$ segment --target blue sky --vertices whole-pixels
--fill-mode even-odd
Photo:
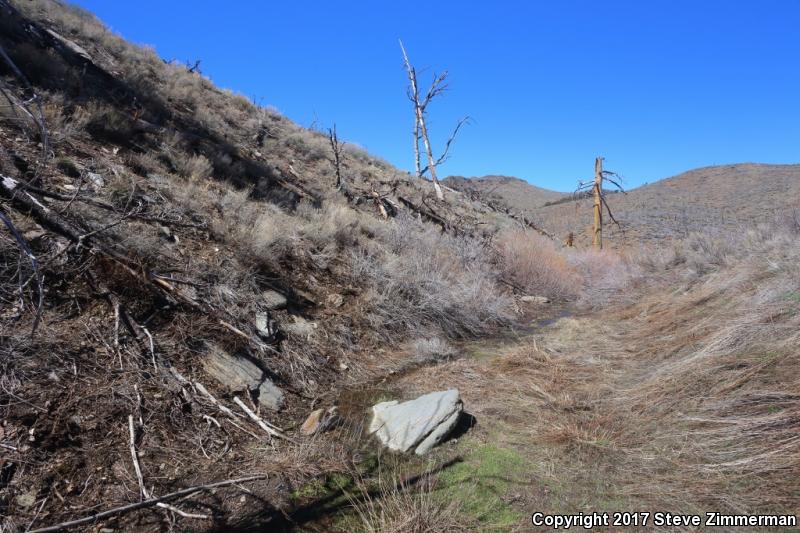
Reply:
[[[606,167],[623,175],[629,188],[700,166],[739,162],[791,163],[800,161],[800,2],[794,0],[710,1],[495,1],[407,2],[363,1],[351,2],[164,0],[113,1],[81,0],[74,2],[92,11],[112,29],[133,42],[154,46],[163,59],[202,60],[201,70],[218,84],[278,108],[283,114],[305,126],[327,127],[336,122],[339,134],[404,169],[413,168],[411,130],[414,118],[405,94],[406,79],[397,40],[402,37],[413,63],[427,75],[445,69],[450,71],[450,91],[430,106],[430,126],[434,147],[441,147],[458,118],[469,114],[474,122],[462,132],[440,174],[468,175],[502,174],[519,176],[535,184],[558,190],[573,190],[577,180],[592,175],[594,156],[606,156]]]

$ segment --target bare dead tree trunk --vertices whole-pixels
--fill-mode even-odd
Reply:
[[[603,183],[608,182],[625,195],[626,192],[621,185],[622,178],[614,172],[603,170],[603,157],[597,157],[595,161],[595,171],[594,180],[580,181],[578,187],[573,196],[580,199],[591,191],[593,198],[593,235],[592,244],[595,249],[603,249],[603,206],[611,221],[624,233],[624,230],[615,217],[607,201],[605,193],[603,189]]]
[[[425,119],[427,107],[432,99],[447,89],[446,79],[447,72],[434,76],[431,86],[423,99],[420,95],[418,81],[415,69],[410,62],[403,44],[400,39],[400,45],[409,81],[408,96],[414,106],[415,124],[413,133],[414,139],[415,167],[418,177],[422,177],[426,171],[430,171],[431,177],[436,195],[439,200],[444,200],[443,190],[439,184],[436,167],[447,159],[450,146],[461,127],[469,121],[469,116],[460,120],[446,144],[443,153],[437,160],[434,156]],[[419,143],[420,137],[424,144],[428,165],[422,170]]]
[[[415,112],[415,123],[413,132],[414,140],[414,147],[415,169],[417,178],[422,178],[422,174],[420,158],[419,145],[420,136],[419,127],[419,122],[417,118]]]
[[[332,151],[332,160],[335,168],[336,184],[336,189],[341,189],[342,183],[341,170],[341,166],[342,144],[339,140],[336,131],[336,125],[334,124],[332,129],[328,129],[328,136]]]
[[[594,196],[593,213],[594,217],[593,228],[593,247],[599,249],[603,249],[602,234],[602,186],[603,172],[602,167],[603,157],[597,157],[595,163],[595,175],[593,192]]]
[[[424,118],[424,114],[419,111],[419,105],[418,108],[418,115],[420,131],[423,139],[428,159],[428,164],[431,177],[438,201],[444,199],[443,191],[438,181],[436,170],[436,163],[434,160],[427,129]]]

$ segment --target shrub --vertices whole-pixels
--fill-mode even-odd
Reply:
[[[466,238],[457,238],[444,234],[409,217],[399,217],[390,223],[384,235],[380,236],[382,246],[372,250],[362,248],[351,253],[350,266],[354,282],[366,285],[369,289],[367,314],[375,329],[390,332],[418,332],[426,326],[435,326],[447,335],[453,337],[477,335],[497,325],[505,323],[511,318],[511,299],[501,293],[496,283],[497,274],[491,264],[490,255],[484,246],[482,256],[475,253],[481,246]]]
[[[575,269],[568,261],[566,257],[551,240],[533,233],[520,230],[504,232],[497,240],[497,247],[500,257],[504,277],[530,294],[545,296],[552,298],[575,298],[580,290],[581,279]]]
[[[607,305],[627,287],[636,276],[637,270],[635,265],[617,252],[610,250],[587,249],[576,252],[569,257],[569,262],[578,272],[582,281],[580,296],[580,302],[593,307],[601,307]]]
[[[172,159],[178,173],[184,177],[195,180],[202,181],[211,177],[213,173],[213,167],[207,158],[202,155],[190,155],[180,152],[174,152]]]

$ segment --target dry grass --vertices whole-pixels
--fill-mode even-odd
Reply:
[[[446,533],[463,531],[469,526],[457,501],[446,502],[436,495],[436,476],[426,475],[419,482],[412,486],[406,481],[404,476],[395,473],[383,475],[371,483],[359,478],[357,485],[358,493],[348,495],[351,506],[358,520],[355,524],[348,524],[346,531],[360,531],[366,533]]]

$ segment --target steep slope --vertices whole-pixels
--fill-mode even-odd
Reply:
[[[610,194],[607,201],[621,227],[608,224],[609,243],[625,245],[683,237],[692,232],[705,230],[738,231],[743,227],[766,222],[772,222],[800,206],[800,165],[775,165],[746,163],[742,164],[707,167],[693,170],[631,190],[626,194]],[[590,198],[542,207],[534,211],[533,219],[561,238],[573,231],[582,245],[590,241],[592,217]]]
[[[0,426],[0,513],[3,531],[55,523],[211,481],[260,475],[243,498],[204,494],[181,506],[209,517],[202,527],[225,529],[252,504],[271,525],[280,520],[297,482],[352,465],[352,452],[339,443],[353,434],[342,429],[336,439],[304,439],[295,431],[312,408],[332,406],[346,384],[360,384],[397,369],[418,355],[412,342],[422,337],[446,346],[448,340],[479,335],[513,319],[513,302],[499,285],[491,250],[482,238],[513,221],[455,191],[439,203],[427,181],[416,179],[359,149],[344,148],[342,188],[336,188],[328,138],[231,92],[218,89],[205,77],[118,38],[87,12],[52,0],[0,2],[0,45],[10,61],[0,58],[0,214],[4,223],[0,238]],[[164,511],[111,518],[115,527],[132,530],[173,529],[176,513]],[[243,404],[286,432],[276,440],[246,415]]]
[[[516,177],[488,175],[490,176],[467,178],[459,176],[451,176],[445,179],[442,183],[453,189],[464,192],[472,197],[480,198],[499,207],[506,207],[521,214],[528,214],[533,210],[550,202],[556,201],[566,196],[566,194],[538,187]]]

